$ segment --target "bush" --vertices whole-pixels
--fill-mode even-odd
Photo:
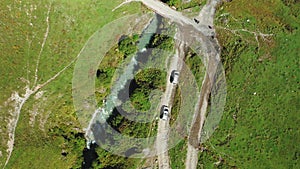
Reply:
[[[121,52],[126,56],[128,56],[135,53],[137,51],[137,47],[136,44],[138,40],[138,35],[135,35],[131,36],[124,36],[120,39],[122,39],[119,43],[119,48],[120,52]]]
[[[153,35],[148,46],[148,48],[156,48],[163,49],[168,51],[172,51],[174,46],[174,42],[173,38],[166,35],[156,34],[154,35]]]
[[[151,106],[149,99],[149,96],[151,92],[151,90],[158,89],[164,90],[163,89],[165,85],[165,80],[166,74],[160,70],[155,68],[148,68],[150,69],[143,70],[137,73],[135,76],[134,80],[137,85],[130,96],[132,104],[136,110],[144,112],[148,110]]]

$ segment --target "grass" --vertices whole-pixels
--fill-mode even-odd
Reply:
[[[171,167],[173,169],[181,169],[185,168],[185,161],[187,150],[187,141],[185,140],[181,140],[176,146],[169,150],[169,152]]]
[[[21,166],[30,166],[30,168],[59,168],[63,166],[67,168],[71,168],[72,167],[72,163],[76,160],[76,156],[74,155],[69,155],[73,157],[71,159],[70,157],[66,158],[62,157],[61,154],[57,153],[59,150],[60,152],[59,148],[52,147],[52,150],[47,147],[26,146],[28,147],[17,148],[15,152],[14,151],[14,156],[18,158],[16,158],[12,159],[11,163],[6,167],[9,168],[18,168]],[[17,159],[27,159],[25,160],[15,160]],[[35,156],[31,155],[35,153]],[[46,164],[45,161],[49,161]]]
[[[226,69],[227,85],[227,101],[222,120],[213,136],[203,145],[206,149],[200,156],[198,168],[299,168],[299,152],[300,146],[296,143],[300,141],[299,132],[299,101],[299,55],[300,45],[299,19],[292,15],[295,11],[291,11],[299,8],[299,3],[296,3],[290,8],[286,6],[280,1],[245,1],[241,0],[223,4],[218,11],[216,17],[219,22],[217,22],[219,39],[223,48],[222,55],[223,62]],[[274,34],[265,41],[260,37],[258,38],[260,45],[259,47],[252,33],[239,33],[235,35],[220,28],[226,26],[233,30],[243,28],[252,31]],[[227,17],[222,16],[221,13],[228,13]],[[246,21],[250,18],[250,22]]]
[[[176,89],[173,102],[172,109],[171,111],[172,115],[170,119],[170,126],[172,126],[177,119],[178,117],[179,112],[180,114],[181,98],[181,92],[179,87],[177,85]]]
[[[271,1],[249,1],[242,0],[226,3],[221,6],[216,17],[218,37],[223,48],[222,59],[226,69],[228,93],[226,106],[222,121],[211,139],[202,145],[206,150],[200,154],[199,167],[212,168],[299,168],[299,116],[299,38],[299,3],[283,3],[279,0]],[[80,167],[82,151],[85,144],[80,125],[77,120],[72,103],[72,81],[73,65],[53,82],[43,88],[44,94],[40,99],[30,98],[23,107],[16,132],[15,148],[7,168],[61,168]],[[0,86],[0,134],[0,152],[6,157],[7,132],[7,123],[9,112],[13,108],[10,102],[6,102],[14,91],[23,94],[26,83],[22,82],[22,78],[29,80],[32,88],[34,79],[35,67],[47,25],[45,21],[50,1],[41,1],[32,0],[24,2],[4,0],[0,2],[0,37],[1,63],[0,72],[1,77]],[[41,56],[38,74],[38,83],[43,83],[75,58],[89,37],[97,30],[107,23],[126,14],[134,13],[141,8],[139,3],[127,5],[111,14],[111,9],[122,1],[79,1],[53,0],[50,11],[50,31]],[[182,141],[174,150],[170,150],[172,166],[181,168],[182,164],[174,159],[185,155]],[[225,27],[234,30],[243,28],[251,31],[275,34],[265,40],[258,36],[259,46],[253,34],[249,32],[238,31],[234,34],[224,29]],[[116,158],[102,152],[100,157],[112,157],[105,160]],[[38,111],[33,124],[29,124],[34,113]],[[5,158],[0,158],[0,167],[4,164]],[[124,159],[111,161],[115,163],[124,162]],[[67,157],[61,154],[67,151]],[[183,153],[176,156],[175,152]],[[213,164],[220,161],[219,165]]]
[[[173,145],[174,144],[175,146],[173,148],[169,149],[170,162],[171,166],[172,169],[180,169],[185,167],[184,163],[185,163],[186,154],[187,150],[187,142],[186,138],[181,138],[183,137],[177,139],[175,144],[172,142],[171,145]],[[181,116],[179,116],[181,105],[181,92],[179,87],[177,85],[176,90],[176,94],[175,94],[171,112],[172,113],[170,121],[170,126],[175,127],[172,125],[176,125],[175,121],[176,123],[177,118],[181,118]]]
[[[39,54],[47,26],[46,21],[48,7],[52,1],[49,17],[49,34],[40,58],[38,74],[38,84],[44,82],[58,72],[75,58],[89,37],[96,31],[107,23],[115,19],[131,13],[135,13],[140,10],[140,4],[136,3],[121,8],[113,13],[110,11],[121,2],[120,0],[114,1],[60,1],[56,0],[43,2],[32,0],[24,2],[20,1],[16,2],[6,0],[0,2],[0,16],[1,20],[0,33],[0,49],[2,50],[0,63],[3,65],[0,69],[0,73],[2,78],[0,83],[1,123],[0,150],[4,156],[0,159],[0,166],[3,166],[7,154],[6,151],[7,137],[6,128],[8,113],[13,108],[9,105],[5,106],[4,102],[11,96],[12,92],[16,91],[23,95],[26,83],[22,82],[23,78],[30,81],[30,88],[33,84],[36,63]],[[78,164],[75,163],[81,160],[82,151],[85,144],[81,127],[76,118],[72,102],[72,84],[73,65],[63,73],[63,74],[43,88],[44,94],[40,99],[34,99],[34,97],[30,97],[23,107],[16,132],[15,148],[7,168],[69,168]],[[29,124],[35,110],[38,114],[35,116],[34,125]],[[68,156],[61,155],[62,151],[68,151]]]
[[[185,59],[185,63],[191,72],[194,77],[199,88],[200,91],[202,83],[205,73],[205,69],[206,69],[202,61],[200,56],[199,56],[195,53],[191,51],[191,49],[190,48]]]

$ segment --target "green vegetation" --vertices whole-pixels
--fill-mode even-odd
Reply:
[[[174,39],[173,37],[175,33],[174,25],[169,25],[166,20],[162,18],[162,23],[160,26],[160,34],[155,34],[151,37],[150,42],[146,47],[151,49],[151,53],[147,61],[144,66],[145,67],[154,67],[164,71],[167,71],[166,65],[166,61],[168,61],[168,58],[172,57],[174,53]]]
[[[34,0],[13,2],[9,0],[2,0],[0,4],[1,13],[0,18],[1,51],[6,51],[1,53],[0,65],[5,65],[0,68],[1,79],[0,84],[0,100],[1,104],[0,119],[0,149],[2,156],[0,159],[0,166],[3,166],[7,155],[6,151],[8,135],[6,132],[9,113],[14,108],[11,100],[6,102],[16,90],[21,96],[25,93],[24,88],[27,84],[32,88],[34,83],[36,63],[41,49],[47,27],[46,21],[48,8],[49,8],[49,33],[40,56],[37,84],[45,83],[44,82],[61,70],[73,60],[78,54],[85,43],[92,34],[107,23],[126,14],[135,13],[140,10],[140,4],[136,3],[124,7],[111,14],[111,10],[121,2],[121,0],[111,1],[80,1],[76,0],[72,1],[59,0],[39,1]],[[34,95],[27,100],[22,109],[18,125],[16,131],[16,137],[14,150],[7,168],[80,168],[83,159],[82,154],[85,144],[82,128],[77,120],[72,101],[72,87],[73,65],[72,65],[53,81],[41,89],[43,95],[38,99],[38,95]],[[107,67],[100,70],[105,72],[104,76],[111,77],[113,71],[109,64],[118,64],[110,62],[107,58]],[[102,75],[102,73],[99,78],[105,79]],[[104,81],[107,86],[109,81]],[[27,79],[31,83],[26,83]],[[120,53],[117,57],[121,57]]]
[[[137,51],[137,47],[136,45],[139,38],[140,37],[136,34],[132,36],[127,37],[129,36],[121,37],[122,40],[121,40],[118,45],[119,47],[120,52],[121,52],[126,56],[128,56],[135,53]]]
[[[151,104],[149,100],[149,96],[151,91],[157,89],[163,90],[165,86],[165,74],[159,70],[154,68],[149,68],[138,72],[135,76],[134,81],[134,87],[133,92],[130,97],[131,101],[127,101],[122,108],[129,114],[141,113],[145,111],[149,111]],[[109,125],[122,134],[130,136],[134,138],[145,138],[157,135],[156,134],[156,128],[157,126],[156,121],[152,122],[144,123],[140,123],[129,120],[118,112],[118,109],[115,108],[113,113],[107,121]],[[140,160],[138,159],[132,159],[113,155],[99,147],[96,150],[98,157],[93,163],[93,168],[121,168],[119,169],[135,168]],[[155,115],[155,114],[152,110],[151,113]],[[133,104],[133,108],[129,107]],[[140,111],[142,112],[135,112]]]
[[[216,16],[218,38],[222,47],[222,58],[226,70],[227,84],[227,101],[222,120],[213,136],[205,143],[201,146],[205,149],[200,155],[199,164],[199,168],[300,168],[299,153],[300,148],[297,143],[300,141],[299,124],[299,66],[299,52],[300,36],[299,29],[300,25],[299,18],[299,13],[300,7],[299,2],[293,1],[259,1],[234,1],[221,5]],[[259,32],[267,34],[272,34],[272,36],[260,36]],[[255,39],[255,34],[250,32],[258,32],[257,41]],[[249,30],[249,32],[240,30],[242,29]]]
[[[204,0],[190,0],[190,2],[184,2],[184,0],[160,0],[165,3],[166,3],[170,6],[173,6],[177,8],[175,9],[182,10],[187,9],[200,6],[201,4],[205,4],[206,1]]]
[[[93,162],[93,167],[91,168],[98,169],[114,168],[123,169],[136,169],[139,161],[139,159],[127,158],[115,155],[113,155],[110,153],[100,148],[97,148],[96,150],[97,154],[99,154],[98,160],[97,160]]]
[[[174,47],[174,39],[171,37],[167,35],[163,34],[154,34],[151,39],[149,45],[146,47],[151,48],[155,48],[162,49],[168,51],[173,51]]]
[[[152,126],[153,124],[149,122],[150,123],[140,123],[129,120],[118,112],[114,112],[114,113],[110,118],[108,122],[109,125],[116,130],[123,134],[136,138],[145,138],[149,136],[155,136],[156,132],[156,131],[151,132]]]
[[[132,94],[130,97],[131,98],[131,102],[137,111],[141,111],[143,112],[149,110],[151,105],[149,100],[149,96],[150,96],[152,90],[159,89],[163,91],[165,87],[165,83],[166,73],[161,71],[161,70],[154,68],[151,68],[140,71],[135,75],[134,82],[137,85]]]
[[[108,52],[104,57],[100,64],[98,69],[96,73],[97,80],[95,82],[95,89],[96,99],[98,102],[98,106],[102,106],[103,102],[105,98],[110,92],[111,87],[116,70],[121,63],[129,56],[135,53],[137,49],[136,44],[138,39],[138,35],[134,35],[132,36],[126,36],[122,37],[119,43],[111,49]]]
[[[114,109],[113,113],[108,120],[109,125],[121,133],[136,138],[145,138],[156,135],[157,125],[155,119],[153,122],[143,123],[135,122],[128,119],[119,113],[117,109],[123,109],[130,116],[134,116],[134,118],[144,117],[146,112],[151,113],[149,117],[154,118],[160,112],[156,112],[157,101],[160,101],[159,97],[165,88],[166,73],[160,69],[150,67],[139,71],[134,77],[130,84],[130,100],[127,100],[121,107]],[[108,52],[99,66],[99,74],[98,79],[96,82],[96,89],[101,90],[106,92],[101,95],[100,100],[105,98],[105,96],[109,93],[111,82],[109,79],[114,79],[113,75],[118,65],[122,60],[136,51],[136,42],[138,36],[135,35],[131,37],[126,37],[115,47]],[[113,155],[99,147],[96,150],[98,157],[93,163],[93,168],[135,168],[139,160],[130,159]],[[172,44],[173,40],[170,38],[155,35],[151,39],[150,47],[158,49],[169,50],[173,48]],[[144,62],[149,65],[156,62],[157,60],[165,59],[165,57],[157,58],[150,57],[150,59]],[[106,66],[108,63],[112,63],[110,65]],[[109,59],[114,58],[113,61]],[[100,101],[98,105],[101,105]]]
[[[146,47],[155,48],[149,57],[145,59],[142,64],[143,70],[140,70],[134,77],[129,86],[130,90],[130,100],[125,101],[122,106],[114,109],[113,113],[108,120],[111,127],[123,134],[136,138],[145,138],[156,135],[157,123],[153,117],[158,116],[157,107],[160,100],[160,97],[165,88],[165,84],[166,74],[163,67],[167,56],[165,51],[170,52],[173,50],[173,39],[169,37],[161,35],[154,35],[151,39],[149,45]],[[114,79],[113,75],[121,61],[137,51],[136,44],[138,39],[137,35],[126,37],[121,37],[122,40],[112,49],[107,53],[99,67],[99,71],[97,72],[96,93],[98,96],[99,105],[101,105],[103,100],[109,92],[112,81],[109,79]],[[96,150],[98,157],[93,163],[94,168],[135,168],[138,160],[130,159],[113,155],[99,147]],[[118,112],[119,109],[123,109],[131,117],[138,119],[148,117],[153,118],[153,122],[142,123],[131,121]],[[159,67],[157,68],[151,68],[153,67]]]
[[[185,161],[187,149],[187,141],[188,140],[184,139],[177,144],[176,145],[176,146],[169,150],[169,152],[171,167],[173,169],[180,169],[185,168]],[[177,85],[176,90],[176,94],[175,94],[171,112],[172,113],[170,121],[170,126],[177,125],[173,123],[177,120],[179,113],[181,105],[181,92],[179,87]]]
[[[179,87],[177,85],[176,90],[176,94],[175,94],[173,103],[171,113],[172,111],[172,115],[170,121],[170,126],[172,126],[176,120],[180,111],[181,101],[181,92]]]
[[[131,85],[134,86],[130,95],[131,102],[134,108],[138,111],[145,112],[149,110],[151,106],[151,104],[155,103],[159,102],[158,97],[156,100],[152,98],[153,103],[150,102],[150,97],[154,97],[164,92],[166,83],[166,74],[165,62],[170,53],[172,54],[174,47],[174,39],[166,35],[171,32],[165,32],[165,30],[161,30],[164,32],[161,34],[153,34],[147,47],[152,49],[151,54],[145,60],[142,64],[143,70],[139,71],[135,76],[133,81]],[[159,94],[156,90],[162,91]],[[162,24],[161,26],[166,26]]]
[[[149,92],[149,90],[157,88],[164,88],[165,84],[165,72],[162,72],[161,70],[154,68],[147,68],[149,69],[142,70],[138,72],[135,76],[135,80],[137,84],[140,88],[146,92]]]
[[[292,0],[257,1],[242,0],[225,3],[219,8],[216,18],[218,38],[222,47],[222,60],[226,70],[228,93],[224,115],[219,127],[209,141],[201,145],[204,149],[200,156],[199,167],[210,168],[300,168],[299,159],[299,105],[299,49],[300,39],[299,26],[300,6],[298,1]],[[14,109],[13,101],[8,100],[15,91],[21,96],[25,93],[24,86],[34,87],[36,63],[40,57],[37,84],[42,84],[74,60],[90,36],[108,22],[128,14],[135,13],[141,9],[140,3],[134,3],[125,6],[111,13],[112,9],[119,4],[121,0],[110,1],[102,0],[97,1],[75,0],[18,1],[2,0],[0,4],[0,37],[1,63],[0,72],[1,77],[0,86],[0,139],[0,150],[3,155],[0,159],[0,166],[4,166],[7,144],[7,123],[10,117],[9,113]],[[42,88],[40,95],[33,95],[23,106],[17,128],[13,152],[7,168],[80,168],[83,159],[82,152],[85,146],[85,140],[72,103],[72,85],[73,65],[72,65],[53,81]],[[102,100],[109,94],[112,80],[116,69],[121,62],[136,51],[137,35],[126,37],[122,41],[108,52],[96,73],[92,71],[92,76],[97,75],[96,85],[96,94],[98,105],[102,105]],[[160,78],[165,77],[164,71],[152,76],[158,70],[147,69],[136,76],[136,82],[139,86],[132,96],[134,106],[141,110],[149,110],[150,89],[163,89]],[[116,112],[111,123],[119,132],[135,137],[146,137],[155,135],[156,123],[134,123],[124,118]],[[136,168],[138,160],[118,157],[100,148],[96,148],[98,157],[93,164],[93,168]],[[170,150],[171,164],[173,168],[182,168],[182,162],[185,157],[185,142],[181,141],[175,148]],[[174,47],[173,39],[166,36],[155,35],[149,47],[154,47],[172,52]],[[198,74],[202,67],[197,67],[201,61],[192,54],[186,60],[199,83],[201,78]],[[193,0],[185,5],[181,4],[182,0],[164,1],[180,10],[204,3],[199,0]],[[164,59],[168,56],[157,50],[152,51],[155,56],[149,65],[164,64]],[[176,115],[177,106],[180,101],[176,99],[172,112]],[[49,34],[47,34],[47,12],[49,8]],[[258,32],[274,34],[271,36],[263,36]],[[44,47],[42,45],[46,34],[47,36]]]
[[[185,168],[185,162],[187,150],[187,141],[185,140],[181,140],[176,146],[169,150],[169,152],[171,167],[173,169],[181,169]]]
[[[202,61],[200,56],[199,56],[195,53],[190,50],[189,50],[185,59],[185,63],[188,67],[194,76],[196,81],[200,91],[202,84],[202,83],[205,73],[205,67]]]

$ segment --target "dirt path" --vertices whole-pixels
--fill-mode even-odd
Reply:
[[[51,2],[48,8],[46,20],[46,24],[47,26],[44,36],[43,43],[42,41],[40,52],[39,52],[36,64],[35,74],[35,78],[33,86],[36,86],[38,79],[38,73],[39,65],[42,52],[43,54],[44,47],[48,38],[50,27],[49,19],[50,15],[50,12],[52,4]]]
[[[11,117],[9,120],[8,125],[8,133],[9,137],[7,143],[7,150],[6,150],[8,154],[4,165],[3,168],[4,169],[8,163],[12,154],[13,149],[14,147],[15,137],[15,133],[16,129],[22,109],[27,100],[41,89],[57,78],[59,76],[75,62],[82,51],[85,47],[85,45],[83,48],[76,58],[75,58],[67,65],[53,76],[43,83],[39,84],[36,84],[38,79],[38,69],[40,60],[43,50],[45,44],[50,30],[49,17],[50,12],[51,8],[51,3],[48,8],[48,10],[46,20],[47,27],[45,32],[43,41],[37,61],[36,65],[35,74],[35,78],[33,87],[30,87],[30,81],[26,81],[26,86],[24,87],[25,93],[22,97],[18,92],[13,92],[12,96],[7,100],[12,101],[14,101],[14,110],[10,113]]]
[[[211,49],[203,53],[206,60],[206,65],[207,71],[204,78],[201,89],[200,95],[197,106],[195,110],[194,118],[191,127],[188,144],[188,148],[186,160],[186,169],[196,169],[198,162],[198,152],[199,152],[198,148],[200,143],[201,137],[202,127],[203,127],[206,116],[208,101],[210,94],[214,81],[213,82],[218,65],[220,61],[220,47],[218,41],[214,38],[209,45]],[[199,24],[207,25],[206,30],[203,34],[208,37],[211,36],[215,36],[215,30],[213,27],[213,22],[215,11],[216,5],[220,2],[217,0],[210,0],[202,9],[199,14],[197,18],[199,20]]]
[[[15,138],[15,132],[19,119],[21,111],[23,107],[23,106],[30,97],[36,93],[41,89],[57,78],[59,76],[68,68],[74,63],[77,58],[73,60],[66,66],[60,71],[53,76],[45,82],[41,84],[39,84],[34,87],[30,89],[29,85],[28,83],[25,87],[25,94],[22,96],[20,96],[18,92],[14,92],[9,100],[11,101],[15,101],[14,107],[14,111],[10,114],[12,117],[9,121],[8,126],[9,139],[7,144],[8,148],[7,150],[8,154],[6,161],[3,168],[5,168],[10,159],[12,151],[13,151]]]

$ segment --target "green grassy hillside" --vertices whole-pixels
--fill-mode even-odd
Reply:
[[[299,125],[300,121],[299,114],[299,83],[300,77],[299,67],[300,45],[300,20],[299,15],[300,3],[295,1],[282,2],[277,0],[275,1],[234,1],[225,3],[219,7],[216,17],[216,26],[218,33],[218,38],[222,47],[222,59],[226,70],[227,84],[227,102],[222,120],[218,128],[211,138],[205,144],[201,145],[205,150],[200,155],[199,164],[199,168],[300,168],[299,155],[300,148],[298,143],[300,140]],[[269,34],[271,35],[265,36],[259,33]]]
[[[22,108],[18,125],[17,126],[13,153],[9,162],[6,168],[75,168],[81,166],[82,158],[82,152],[85,146],[85,140],[83,136],[83,132],[75,114],[72,101],[72,91],[73,61],[90,36],[104,25],[115,19],[131,13],[135,13],[141,9],[140,4],[136,3],[121,8],[112,13],[111,10],[119,4],[121,0],[112,1],[64,0],[52,0],[40,1],[36,0],[20,1],[2,0],[0,4],[0,52],[0,73],[1,77],[0,86],[0,165],[1,169],[5,162],[7,154],[6,152],[8,135],[7,130],[9,126],[7,125],[14,107],[14,101],[8,100],[14,92],[18,92],[22,96],[25,92],[24,86],[29,86],[32,90],[38,84],[43,84],[50,78],[69,64],[71,65],[59,76],[42,88],[37,95],[33,95],[27,100]],[[36,84],[34,84],[37,61],[39,65],[37,73],[38,78]]]

